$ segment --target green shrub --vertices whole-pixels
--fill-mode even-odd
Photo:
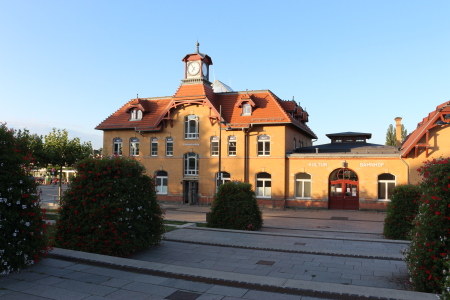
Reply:
[[[29,149],[28,132],[17,131],[7,128],[5,124],[0,124],[0,274],[7,274],[14,271],[18,271],[40,259],[48,251],[48,241],[46,238],[46,225],[42,218],[42,213],[40,208],[36,182],[27,175],[27,169],[30,165],[32,161],[32,154]]]
[[[263,225],[262,214],[256,200],[255,193],[252,189],[252,184],[240,182],[229,182],[220,186],[212,204],[211,211],[209,215],[208,227],[242,230],[257,230]]]
[[[69,189],[64,193],[60,210],[60,217],[57,223],[56,245],[63,248],[115,256],[125,257],[130,255],[135,251],[143,249],[160,242],[164,231],[163,220],[163,212],[156,200],[156,196],[154,179],[144,174],[145,168],[136,160],[123,157],[116,157],[112,158],[89,158],[81,161],[75,166],[78,172],[76,177],[72,178]]]
[[[448,259],[450,249],[450,164],[448,159],[441,159],[428,162],[418,170],[423,176],[423,180],[420,186],[422,190],[422,195],[421,202],[418,213],[414,221],[416,225],[411,232],[412,236],[410,247],[405,253],[405,259],[414,289],[421,292],[440,293],[444,285],[444,278],[445,263]]]
[[[408,239],[409,233],[414,226],[413,221],[417,213],[419,205],[421,193],[420,187],[416,185],[400,185],[395,187],[392,191],[391,201],[387,208],[383,233],[387,238],[394,239],[404,240]]]

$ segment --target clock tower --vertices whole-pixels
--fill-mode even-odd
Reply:
[[[199,52],[199,44],[197,41],[196,48],[196,52],[191,54],[186,55],[182,60],[185,64],[185,69],[183,83],[181,84],[193,84],[206,83],[210,85],[212,84],[209,80],[209,67],[213,64],[211,58],[207,55]]]

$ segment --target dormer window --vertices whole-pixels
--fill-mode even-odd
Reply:
[[[142,111],[138,109],[133,109],[131,110],[130,111],[130,119],[128,120],[133,121],[138,121],[142,119]]]
[[[252,110],[252,106],[248,103],[246,103],[242,105],[242,116],[251,116]]]

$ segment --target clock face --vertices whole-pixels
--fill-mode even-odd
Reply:
[[[202,65],[202,75],[205,77],[209,76],[208,75],[208,68],[206,64],[204,62]]]
[[[188,70],[187,70],[190,75],[194,75],[198,74],[200,70],[200,66],[198,62],[196,61],[192,61],[194,62],[190,62],[187,67]]]

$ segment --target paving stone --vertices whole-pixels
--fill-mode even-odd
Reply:
[[[191,292],[183,291],[177,291],[166,297],[165,298],[165,299],[174,300],[196,300],[201,294]]]
[[[25,300],[23,299],[30,300],[48,300],[48,298],[46,298],[34,295],[21,293],[22,292],[14,292],[4,295],[2,295],[0,294],[2,300]]]
[[[132,281],[118,278],[110,278],[110,279],[106,281],[101,283],[101,285],[105,285],[106,286],[119,288],[125,285],[130,283]]]
[[[66,289],[59,288],[54,286],[50,288],[44,285],[35,285],[33,287],[23,291],[22,292],[33,295],[51,299],[60,300],[65,300],[69,299],[74,300],[80,300],[90,296],[90,294]]]
[[[3,288],[13,291],[23,291],[32,287],[35,287],[39,285],[35,283],[27,281],[20,281],[12,283],[11,283],[7,285],[4,285]]]
[[[88,283],[101,283],[106,281],[110,279],[110,277],[108,276],[99,275],[82,272],[73,272],[62,276],[62,278],[69,279],[71,279]]]
[[[108,295],[107,299],[120,300],[126,299],[139,300],[149,299],[150,295],[147,293],[138,292],[129,290],[125,290],[121,289]]]
[[[234,287],[230,287],[218,285],[214,285],[208,290],[207,291],[208,294],[216,294],[224,296],[241,297],[246,293],[248,292],[248,289],[238,288]]]
[[[176,291],[177,289],[173,288],[156,285],[147,283],[133,282],[131,283],[126,285],[122,287],[122,289],[127,290],[155,295],[166,297],[170,295]]]
[[[80,281],[72,280],[65,280],[59,283],[58,282],[57,287],[65,289],[72,290],[99,296],[105,296],[117,290],[117,288],[114,288],[106,286],[95,284],[88,283]]]
[[[200,292],[205,292],[210,289],[213,285],[211,284],[204,283],[191,281],[172,279],[168,279],[164,281],[159,284],[161,285],[173,288],[186,290]]]

